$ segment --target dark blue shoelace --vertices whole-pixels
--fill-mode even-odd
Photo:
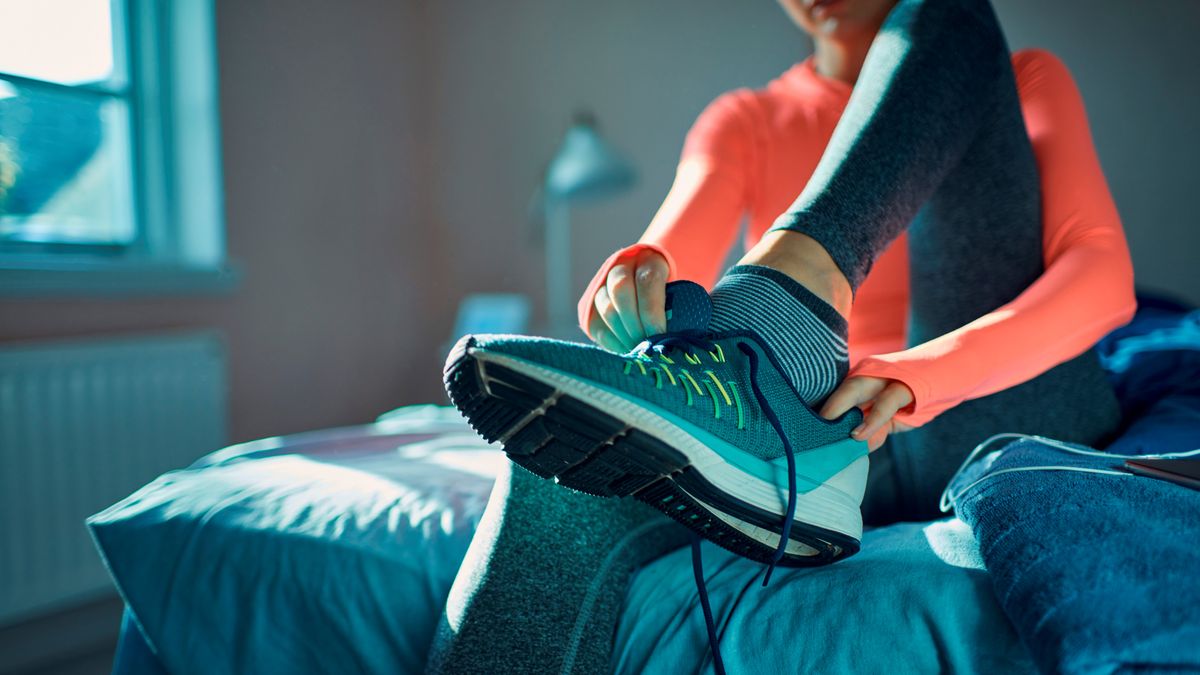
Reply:
[[[762,585],[767,585],[777,564],[783,559],[789,539],[796,507],[797,495],[794,451],[780,421],[769,404],[758,383],[759,356],[747,343],[739,342],[736,347],[748,358],[750,369],[750,384],[758,404],[783,445],[787,461],[788,483],[788,499],[780,541],[771,561],[767,566]],[[718,635],[704,578],[701,551],[701,538],[693,533],[691,549],[694,576],[704,618],[715,671],[719,675],[725,675],[724,663],[720,653]],[[662,353],[676,347],[693,347],[709,351],[713,350],[714,342],[702,331],[680,331],[651,337],[638,346],[637,351],[654,351]]]
[[[698,534],[692,533],[691,551],[694,577],[704,618],[715,671],[719,675],[725,675],[725,670],[719,647],[719,640],[704,578],[701,548],[702,539]]]

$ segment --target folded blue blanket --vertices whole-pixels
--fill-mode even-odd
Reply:
[[[993,474],[957,499],[958,514],[973,529],[999,601],[1043,672],[1092,673],[1200,670],[1200,492],[1153,478],[1059,471],[996,472],[1019,467],[1055,465],[1099,469],[1114,468],[1118,461],[1068,455],[1033,441],[1017,441],[975,472],[967,472],[951,488],[962,489],[985,474]]]
[[[1121,458],[1075,455],[1031,439],[1013,442],[968,468],[950,485],[958,514],[973,529],[999,601],[1042,671],[1059,673],[1200,672],[1200,492],[1157,479],[1075,471],[1009,471],[1029,467],[1060,466],[1102,471],[1120,471]],[[1141,393],[1136,402],[1122,397],[1137,413],[1132,424],[1105,451],[1118,455],[1182,452],[1200,448],[1200,366],[1200,323],[1195,315],[1158,317],[1149,330],[1132,330],[1104,350],[1118,389]],[[1144,379],[1156,372],[1161,375],[1153,387]]]

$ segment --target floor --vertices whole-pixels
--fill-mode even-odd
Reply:
[[[108,675],[111,670],[123,606],[119,598],[112,595],[68,609],[20,623],[0,627],[0,675]]]

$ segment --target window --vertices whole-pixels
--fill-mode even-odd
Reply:
[[[228,287],[232,279],[224,258],[212,0],[0,0],[0,292],[181,291]]]

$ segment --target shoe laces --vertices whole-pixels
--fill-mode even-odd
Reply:
[[[705,352],[714,364],[726,363],[725,350],[703,331],[689,330],[661,334],[644,341],[626,355],[623,366],[625,375],[654,376],[656,389],[664,389],[664,383],[683,390],[687,407],[692,407],[697,400],[707,398],[712,401],[713,419],[722,419],[722,400],[725,408],[735,411],[738,431],[746,428],[746,417],[742,397],[734,380],[723,380],[718,375],[717,368],[703,368],[704,359],[696,354]],[[672,359],[668,353],[682,353],[682,360]],[[688,367],[696,367],[696,376],[689,371]]]
[[[796,508],[797,488],[795,473],[795,453],[779,419],[771,407],[758,382],[760,356],[747,342],[737,342],[736,346],[747,358],[750,369],[749,379],[752,390],[760,408],[782,443],[787,461],[788,487],[788,498],[780,541],[766,569],[762,584],[764,588],[768,584],[776,566],[784,557],[789,540]],[[726,675],[719,647],[719,640],[704,577],[701,550],[701,537],[693,532],[691,546],[693,572],[704,619],[715,670],[718,675]],[[708,333],[701,331],[679,331],[650,337],[633,350],[636,355],[644,355],[653,351],[663,355],[675,348],[695,348],[712,353],[718,346]]]

